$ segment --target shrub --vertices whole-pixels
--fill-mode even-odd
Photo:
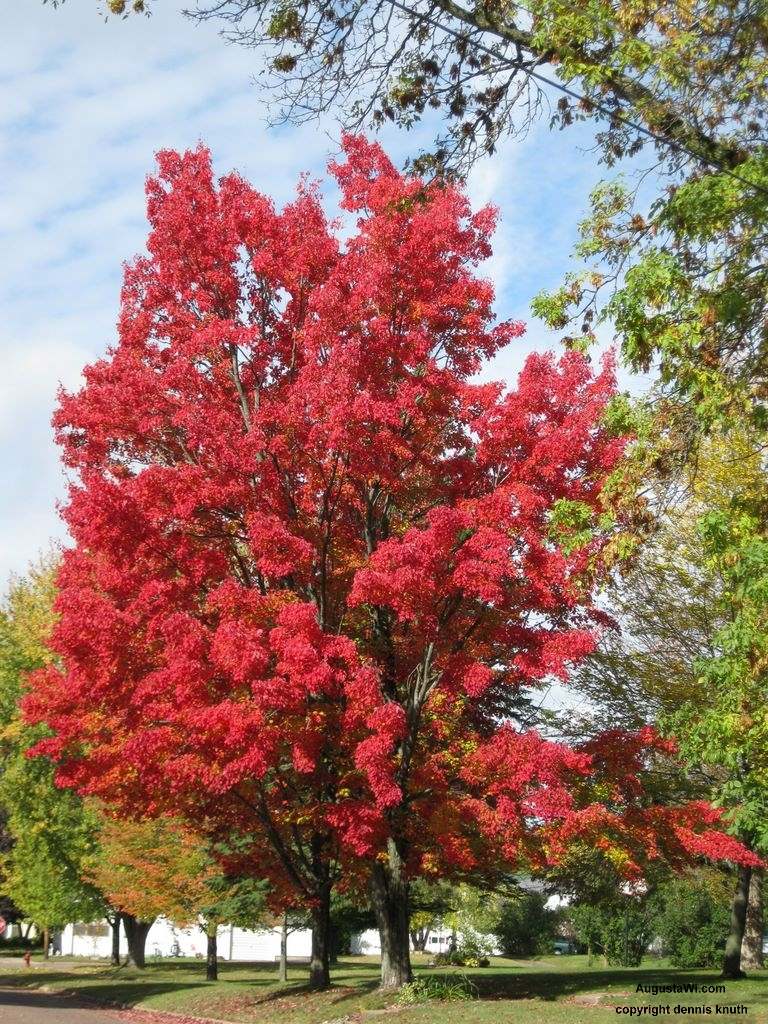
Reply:
[[[397,997],[397,1002],[402,1005],[409,1005],[436,1000],[453,1002],[470,1000],[478,997],[478,988],[466,975],[453,975],[439,978],[429,976],[416,978],[400,990]]]
[[[599,906],[582,904],[569,909],[569,916],[580,942],[588,948],[589,952],[600,952],[604,954],[608,963],[615,966],[638,966],[653,936],[654,924],[647,902],[628,896],[617,895],[613,901]]]
[[[436,966],[463,966],[463,959],[458,950],[449,950],[436,953],[431,962]]]
[[[531,956],[541,953],[550,952],[555,935],[558,916],[555,912],[547,910],[545,897],[538,892],[522,892],[518,898],[503,901],[498,919],[494,927],[494,932],[504,953],[509,956]]]
[[[729,880],[713,872],[700,872],[696,874],[673,880],[661,887],[655,899],[655,926],[662,943],[663,954],[668,956],[673,966],[688,969],[720,966],[729,926],[729,910],[730,890]]]
[[[450,950],[436,954],[433,960],[434,966],[458,966],[475,968],[480,967],[487,967],[490,963],[489,957],[493,950],[491,942],[473,932],[467,932],[462,938],[461,942],[456,950]]]
[[[463,965],[469,967],[488,966],[490,955],[493,951],[493,945],[491,941],[473,932],[468,931],[463,934],[457,951]]]
[[[639,966],[653,936],[653,927],[647,907],[628,898],[620,905],[614,907],[604,920],[602,931],[602,945],[607,961],[610,965],[626,967]]]

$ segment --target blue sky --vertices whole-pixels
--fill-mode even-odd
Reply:
[[[339,131],[334,122],[296,128],[266,129],[264,102],[252,80],[259,68],[255,54],[223,43],[212,25],[194,26],[180,16],[175,0],[162,0],[152,18],[105,22],[97,15],[95,0],[70,0],[57,11],[37,0],[24,0],[5,14],[0,54],[0,343],[4,372],[0,381],[0,445],[4,477],[0,498],[0,581],[24,568],[51,540],[64,537],[55,506],[64,495],[64,479],[52,439],[50,419],[58,386],[77,387],[82,367],[100,355],[113,339],[122,263],[142,248],[145,234],[143,185],[157,148],[194,146],[201,139],[210,146],[219,172],[236,169],[279,202],[287,200],[301,170],[321,177],[326,160],[336,150]],[[502,214],[494,254],[485,271],[496,282],[498,314],[528,320],[527,338],[497,359],[491,375],[513,381],[527,351],[556,343],[528,313],[531,296],[562,278],[591,186],[599,176],[587,133],[552,134],[543,123],[526,140],[511,143],[475,170],[468,187],[476,203],[495,202]],[[391,131],[381,138],[396,162],[418,147],[419,136]]]

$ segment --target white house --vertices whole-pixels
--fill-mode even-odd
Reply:
[[[352,937],[351,944],[351,950],[352,954],[371,955],[381,955],[381,946],[379,932],[375,929],[368,929]],[[427,953],[433,953],[446,952],[450,947],[452,935],[451,930],[443,927],[436,927],[430,931],[427,942]],[[460,940],[460,934],[456,937]]]
[[[379,932],[375,929],[369,929],[352,937],[351,946],[351,952],[354,954],[379,956],[381,952],[381,948]],[[449,951],[453,937],[451,929],[440,926],[430,930],[425,951],[429,954],[435,954]],[[492,955],[501,955],[501,950],[496,946],[493,936],[484,936],[489,942]],[[463,934],[459,931],[455,936],[457,944],[461,944]]]
[[[219,927],[217,935],[217,950],[219,958],[226,960],[273,962],[280,958],[281,929],[251,930],[225,925]],[[194,926],[183,928],[175,926],[165,918],[158,918],[150,929],[145,947],[147,957],[195,956],[204,957],[206,952],[206,936],[200,927]],[[80,923],[67,925],[60,936],[59,949],[62,955],[71,955],[83,957],[107,958],[111,955],[112,943],[111,928],[107,920],[88,924]],[[288,936],[288,959],[309,959],[311,951],[311,930],[292,931]],[[121,956],[127,951],[127,942],[124,931],[121,927]]]

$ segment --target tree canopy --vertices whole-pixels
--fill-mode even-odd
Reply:
[[[46,759],[29,759],[26,749],[45,733],[40,728],[24,724],[19,714],[18,702],[25,689],[25,673],[52,663],[53,656],[48,645],[55,619],[54,608],[56,558],[52,554],[31,567],[26,577],[13,579],[0,611],[0,799],[9,836],[8,850],[2,855],[0,887],[22,913],[41,928],[65,925],[68,921],[89,920],[102,916],[107,908],[102,893],[83,878],[84,863],[96,847],[95,819],[74,791],[55,786],[53,765]]]
[[[459,188],[400,174],[376,145],[349,137],[343,162],[332,167],[357,228],[343,244],[331,231],[314,190],[305,187],[281,214],[237,175],[214,184],[207,152],[160,154],[159,175],[148,183],[149,251],[127,268],[118,346],[87,371],[84,390],[64,397],[55,420],[67,462],[78,474],[65,515],[76,545],[63,556],[54,644],[62,663],[37,674],[25,714],[53,730],[36,750],[59,761],[58,781],[127,809],[180,814],[211,831],[245,836],[281,907],[298,897],[313,908],[317,983],[326,984],[330,893],[335,883],[367,886],[383,937],[385,985],[408,977],[408,876],[465,874],[491,863],[545,869],[578,841],[596,848],[631,875],[649,854],[679,863],[698,855],[748,857],[715,827],[718,813],[699,804],[646,806],[641,782],[648,758],[667,749],[650,728],[634,734],[613,730],[575,751],[512,725],[519,693],[567,670],[592,649],[600,620],[591,592],[617,528],[602,492],[627,443],[606,413],[614,391],[611,366],[595,374],[582,354],[529,357],[515,391],[470,380],[485,359],[521,334],[521,324],[493,322],[492,289],[474,270],[489,251],[492,211],[473,212]]]

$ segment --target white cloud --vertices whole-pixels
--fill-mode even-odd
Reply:
[[[19,571],[51,537],[62,534],[54,504],[63,494],[63,481],[49,427],[57,384],[75,385],[82,365],[100,356],[113,337],[122,262],[144,247],[144,181],[158,147],[186,148],[207,141],[222,172],[235,168],[279,201],[287,200],[302,169],[319,176],[339,134],[332,123],[266,132],[264,105],[253,82],[257,59],[252,52],[222,43],[212,25],[195,26],[181,17],[173,3],[158,5],[152,19],[100,20],[93,0],[70,1],[57,10],[29,0],[6,13],[0,55],[0,343],[3,355],[0,421],[4,482],[0,498],[0,582],[11,569]],[[494,202],[503,210],[493,258],[486,269],[496,283],[500,313],[525,318],[532,293],[560,278],[593,170],[590,158],[573,157],[572,140],[562,143],[543,128],[523,144],[509,144],[476,171],[469,185],[475,202]],[[523,356],[544,334],[535,326],[529,338],[497,361],[492,374],[513,378]],[[396,161],[420,146],[419,133],[389,134],[385,139]]]

